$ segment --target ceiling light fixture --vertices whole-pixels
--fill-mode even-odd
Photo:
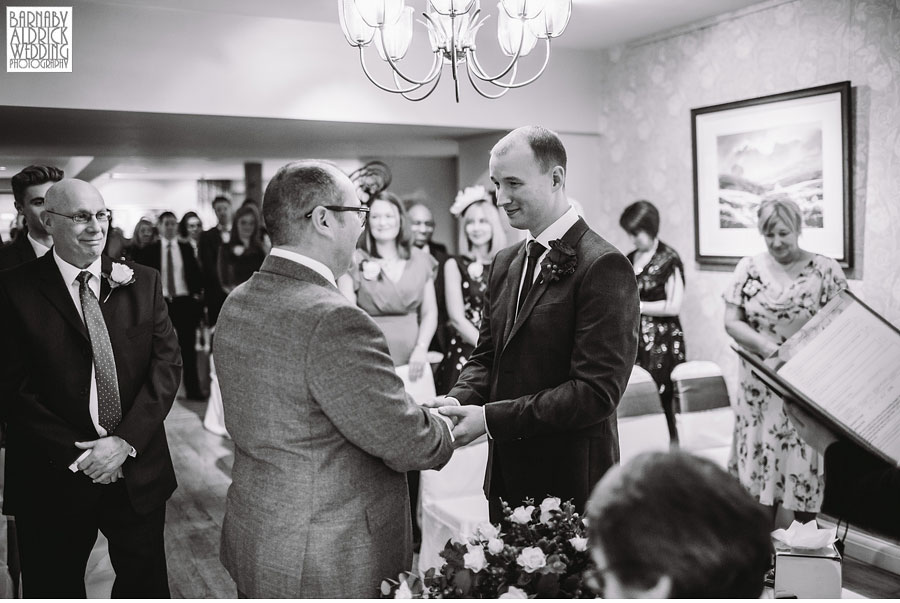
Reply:
[[[544,71],[549,61],[551,39],[560,36],[567,26],[571,13],[571,0],[502,0],[497,3],[498,14],[497,27],[499,44],[503,53],[512,58],[504,70],[493,76],[486,74],[476,56],[476,35],[489,16],[481,16],[480,0],[427,0],[427,10],[420,21],[427,29],[434,60],[426,76],[420,79],[412,78],[401,71],[397,63],[407,54],[413,35],[413,8],[406,5],[404,0],[338,0],[340,23],[344,34],[350,45],[358,48],[361,65],[366,76],[379,89],[401,95],[408,100],[417,101],[425,99],[435,90],[446,65],[450,65],[456,99],[459,103],[459,85],[460,71],[464,71],[474,89],[483,97],[493,99],[501,97],[511,89],[523,87],[535,81]],[[363,50],[374,42],[380,58],[388,63],[393,71],[393,88],[375,81],[367,66]],[[519,59],[532,51],[539,39],[545,40],[545,56],[540,71],[524,81],[517,81]],[[482,83],[494,86],[499,92],[487,92],[479,87]],[[411,95],[427,87],[427,91],[419,97]]]

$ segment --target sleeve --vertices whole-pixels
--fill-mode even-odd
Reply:
[[[848,288],[848,283],[843,271],[838,262],[831,258],[824,258],[827,264],[826,269],[822,272],[824,273],[823,284],[823,296],[822,303],[823,305],[836,296],[839,292]]]
[[[337,307],[319,321],[311,337],[310,348],[317,352],[307,356],[305,374],[309,376],[310,395],[345,438],[368,453],[383,460],[389,467],[399,472],[441,467],[452,455],[452,440],[447,425],[427,409],[417,406],[405,391],[402,380],[397,376],[383,335],[376,325],[362,310],[348,305]]]
[[[485,415],[492,437],[498,441],[509,441],[538,435],[563,433],[585,429],[604,421],[614,414],[626,386],[636,357],[640,317],[637,284],[630,263],[620,253],[606,253],[595,260],[586,271],[581,283],[575,286],[575,305],[574,340],[570,360],[569,379],[554,387],[514,399],[495,402],[485,406]]]
[[[749,277],[749,269],[751,261],[751,257],[744,257],[738,263],[733,274],[730,282],[724,291],[722,296],[725,302],[738,306],[743,306],[743,289]]]

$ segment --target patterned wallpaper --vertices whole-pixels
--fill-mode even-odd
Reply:
[[[689,359],[715,360],[724,369],[733,396],[737,364],[723,327],[724,304],[720,296],[731,274],[698,269],[694,259],[692,159],[690,109],[848,80],[854,88],[856,267],[850,287],[891,322],[900,326],[900,139],[900,0],[772,0],[662,38],[608,50],[600,60],[601,86],[598,129],[601,137],[597,203],[586,209],[591,223],[605,226],[601,233],[625,251],[630,246],[617,224],[622,208],[641,197],[657,203],[662,215],[660,238],[679,250],[686,265],[687,291],[682,313]]]

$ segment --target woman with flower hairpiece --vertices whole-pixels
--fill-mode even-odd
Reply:
[[[626,256],[633,265],[639,289],[641,319],[640,338],[636,363],[650,373],[658,387],[672,442],[678,442],[678,436],[673,405],[673,388],[670,374],[676,365],[686,361],[684,335],[679,316],[684,293],[684,270],[682,262],[677,252],[658,238],[660,218],[657,208],[649,201],[639,200],[626,207],[620,218],[620,225],[628,233],[635,248]]]
[[[436,392],[443,395],[456,383],[461,369],[476,345],[487,282],[488,268],[496,252],[505,247],[505,236],[500,221],[498,212],[485,188],[478,185],[467,188],[459,193],[450,211],[460,222],[458,231],[459,241],[458,245],[459,255],[446,261],[444,268],[445,295],[451,335],[444,358],[436,373]]]

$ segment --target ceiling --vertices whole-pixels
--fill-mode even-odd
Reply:
[[[224,179],[243,179],[243,163],[248,157],[263,161],[282,165],[284,157],[315,156],[337,159],[373,156],[455,156],[459,138],[491,132],[487,130],[251,118],[0,106],[0,179],[7,178],[32,162],[67,166],[67,173],[89,180],[107,173],[119,178]],[[573,0],[573,18],[557,45],[573,48],[598,49],[637,40],[756,3],[760,0]],[[92,0],[101,4],[137,5],[165,10],[192,11],[337,23],[337,0],[108,0]],[[497,11],[492,0],[482,0],[486,13]],[[426,0],[406,0],[418,10],[424,9]]]

